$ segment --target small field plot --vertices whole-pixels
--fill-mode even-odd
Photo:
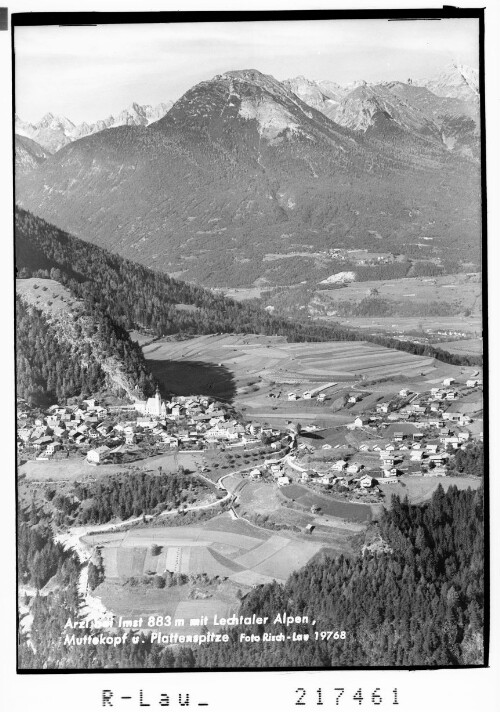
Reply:
[[[295,501],[301,505],[309,509],[313,506],[319,507],[321,513],[335,517],[361,522],[367,522],[371,520],[371,510],[368,505],[346,502],[319,495],[299,485],[292,484],[284,487],[281,490],[284,496]]]
[[[121,577],[118,570],[117,556],[118,548],[114,547],[104,547],[102,550],[102,555],[106,579],[117,579]]]
[[[453,485],[460,489],[478,489],[482,480],[477,478],[461,477],[409,477],[405,476],[400,478],[396,484],[387,486],[385,505],[390,507],[391,494],[396,494],[402,499],[407,495],[411,504],[418,504],[429,500],[439,485],[441,485],[445,491]]]
[[[278,536],[271,536],[268,540],[249,552],[239,557],[236,561],[239,564],[244,568],[253,568],[258,564],[274,555],[289,544],[289,539]]]
[[[323,547],[322,543],[315,542],[289,541],[285,546],[253,568],[256,573],[271,576],[278,581],[285,581],[290,572],[301,568]]]
[[[138,547],[128,548],[130,547],[119,547],[116,551],[118,576],[125,578],[133,576],[141,576],[144,572],[144,564],[146,553],[146,549]]]
[[[217,560],[212,554],[208,547],[197,547],[192,549],[190,559],[189,574],[206,574],[211,577],[216,576],[229,576],[236,570],[231,566],[224,565],[226,562],[221,563],[222,556]],[[229,561],[229,564],[233,563]]]
[[[482,355],[483,351],[483,339],[464,339],[464,340],[448,342],[437,342],[432,345],[438,348],[442,349],[450,353],[461,355]]]
[[[241,585],[251,586],[262,585],[267,583],[271,583],[276,577],[261,574],[256,571],[252,570],[244,570],[244,571],[236,573],[231,576],[231,580]]]

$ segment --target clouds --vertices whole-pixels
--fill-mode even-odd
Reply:
[[[231,69],[254,68],[282,79],[299,74],[318,79],[330,79],[340,83],[362,78],[371,81],[435,75],[452,58],[477,67],[477,20],[454,20],[399,22],[355,20],[329,21],[109,25],[86,27],[23,27],[15,29],[16,75],[16,109],[23,118],[36,120],[49,110],[69,116],[74,121],[93,120],[119,111],[133,101],[152,103],[177,98],[195,83]]]

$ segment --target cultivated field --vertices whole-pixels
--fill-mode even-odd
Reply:
[[[313,506],[319,507],[321,512],[327,515],[357,522],[369,522],[371,519],[371,509],[368,505],[351,503],[338,500],[317,494],[299,485],[293,484],[282,488],[282,494],[309,509]]]
[[[473,316],[479,316],[481,308],[481,283],[479,274],[455,274],[433,277],[412,277],[390,280],[381,280],[361,282],[352,282],[342,289],[328,290],[321,290],[316,294],[327,294],[336,301],[360,301],[366,297],[370,290],[376,289],[380,297],[399,301],[410,300],[414,303],[427,304],[432,301],[457,303],[461,310],[470,309]]]
[[[481,283],[479,274],[455,274],[435,277],[420,277],[368,282],[353,282],[340,289],[330,290],[321,290],[315,293],[313,301],[323,303],[328,310],[331,303],[333,312],[335,303],[342,302],[359,303],[369,295],[372,290],[376,290],[379,297],[400,305],[411,302],[412,305],[422,305],[422,315],[405,317],[401,316],[375,317],[355,317],[343,318],[336,315],[315,318],[321,321],[339,322],[343,325],[366,329],[375,332],[404,333],[424,332],[428,334],[460,332],[473,336],[480,335],[482,330],[481,307]],[[451,304],[453,316],[424,316],[430,302]]]
[[[46,482],[56,481],[60,482],[77,480],[96,479],[109,475],[135,471],[154,471],[161,467],[164,472],[176,472],[180,465],[189,470],[198,472],[201,467],[202,457],[200,453],[182,452],[176,453],[167,453],[137,461],[130,465],[114,464],[94,466],[88,463],[85,456],[59,460],[35,461],[27,461],[18,470],[20,477],[25,476],[27,480]]]
[[[447,334],[451,332],[460,332],[474,337],[482,332],[482,317],[471,317],[451,316],[441,317],[437,316],[401,317],[396,316],[390,317],[352,317],[346,318],[335,316],[317,318],[322,322],[337,322],[344,326],[365,329],[371,333],[381,332],[388,333],[422,335],[433,337],[439,332]],[[436,347],[441,347],[441,343],[434,343]]]
[[[464,339],[464,340],[448,342],[438,342],[433,345],[437,347],[458,355],[482,355],[483,351],[483,339]]]
[[[386,494],[385,505],[390,508],[391,502],[390,494],[396,494],[402,499],[407,495],[412,504],[419,504],[431,498],[432,494],[440,484],[446,491],[451,485],[455,486],[459,489],[478,489],[481,483],[481,479],[469,477],[418,477],[402,476],[395,485],[385,485],[384,490]]]
[[[164,387],[171,390],[177,388],[176,383],[182,383],[184,391],[192,393],[211,392],[207,387],[207,375],[213,374],[214,388],[220,388],[220,380],[225,374],[228,381],[228,390],[233,389],[235,393],[235,400],[257,406],[259,396],[272,385],[278,389],[282,387],[313,388],[333,382],[355,380],[362,378],[370,379],[427,374],[432,375],[436,368],[435,360],[363,342],[286,343],[283,338],[248,335],[211,335],[198,337],[182,342],[159,340],[144,347],[143,351],[147,360],[155,364],[157,378],[161,376],[158,364],[164,363]],[[193,377],[185,378],[187,368]],[[200,375],[198,384],[195,374],[198,369]],[[213,371],[204,371],[204,364]]]
[[[83,541],[90,546],[101,545],[106,578],[114,581],[155,573],[161,574],[167,571],[191,575],[200,574],[223,577],[249,586],[274,580],[284,581],[292,571],[301,567],[324,546],[321,542],[309,541],[283,534],[276,535],[253,526],[248,523],[231,520],[228,514],[219,518],[219,528],[212,528],[212,520],[199,526],[144,528],[111,534],[105,533],[85,536]],[[162,547],[157,555],[151,555],[152,544]]]

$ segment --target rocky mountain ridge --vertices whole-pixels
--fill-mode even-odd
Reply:
[[[457,257],[477,244],[479,168],[450,146],[471,129],[459,114],[450,123],[448,146],[432,116],[434,97],[428,90],[399,83],[373,88],[363,83],[338,102],[334,111],[346,118],[353,100],[374,106],[366,131],[339,124],[300,98],[287,84],[252,69],[222,73],[189,89],[160,120],[146,126],[122,125],[81,138],[69,144],[17,181],[16,196],[20,205],[71,233],[149,266],[207,286],[237,286],[258,283],[289,284],[304,278],[320,280],[336,271],[327,252],[333,247],[360,247],[382,251],[406,252],[429,260],[454,249]],[[428,101],[425,111],[409,103],[410,92]],[[268,260],[267,254],[303,256],[296,259]],[[307,257],[308,252],[325,255],[319,260]],[[434,237],[431,244],[422,241],[421,235]]]
[[[111,115],[105,119],[91,123],[83,122],[77,125],[65,117],[55,116],[51,113],[46,114],[38,123],[25,122],[16,113],[15,120],[15,133],[35,141],[46,150],[53,153],[73,141],[106,129],[123,125],[146,126],[162,118],[174,103],[170,101],[155,106],[147,105],[140,105],[134,102],[130,106],[119,113],[116,117]]]

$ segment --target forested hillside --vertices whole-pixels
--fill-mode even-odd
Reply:
[[[345,340],[370,340],[381,345],[435,358],[454,364],[477,365],[482,361],[480,357],[449,354],[431,346],[406,342],[382,336],[374,337],[344,328],[336,324],[325,326],[275,317],[254,304],[237,302],[205,289],[180,281],[109,252],[102,248],[69,235],[19,207],[16,211],[16,266],[20,278],[34,275],[51,277],[65,284],[92,309],[107,315],[124,329],[135,329],[157,336],[176,334],[185,336],[214,333],[248,333],[285,336],[289,342]],[[179,309],[177,305],[190,305],[197,308],[188,310]]]
[[[80,508],[78,516],[78,523],[105,523],[116,517],[123,520],[143,514],[150,514],[162,511],[166,508],[176,508],[195,500],[195,495],[207,494],[209,489],[204,481],[191,475],[180,473],[170,473],[168,477],[147,473],[132,474],[128,473],[124,477],[110,476],[97,482],[75,484],[75,493],[79,501],[85,505]]]
[[[58,340],[54,331],[37,308],[26,305],[20,298],[16,296],[16,358],[18,395],[37,405],[43,405],[84,393],[90,394],[105,386],[105,375],[96,359],[89,353],[84,361],[79,350],[74,349]]]
[[[260,632],[244,626],[231,627],[229,643],[173,649],[154,644],[145,635],[143,645],[127,643],[116,648],[90,644],[76,647],[64,644],[63,625],[70,613],[77,579],[73,576],[66,590],[60,590],[35,601],[33,631],[35,651],[23,639],[20,650],[21,668],[66,668],[96,669],[110,667],[133,668],[192,668],[378,666],[418,666],[481,665],[483,661],[484,533],[483,491],[459,490],[452,486],[446,493],[439,486],[430,502],[422,506],[413,506],[394,497],[391,510],[385,514],[380,524],[380,532],[390,548],[386,553],[367,553],[354,559],[325,557],[292,574],[285,585],[273,584],[257,587],[243,600],[239,614],[274,617],[285,610],[294,615],[309,615],[316,625],[294,626],[312,635],[308,642],[299,643],[290,641],[243,644],[238,641],[241,632]],[[314,630],[346,630],[345,640],[315,641]],[[272,633],[291,631],[278,624],[272,627]],[[64,567],[59,561],[57,576]],[[24,562],[29,554],[22,554]]]
[[[51,321],[37,308],[16,294],[16,372],[18,395],[31,403],[43,407],[73,396],[90,395],[106,387],[139,395],[143,393],[151,394],[154,389],[153,379],[147,370],[142,352],[137,344],[130,339],[128,333],[95,308],[65,316],[67,320]]]

